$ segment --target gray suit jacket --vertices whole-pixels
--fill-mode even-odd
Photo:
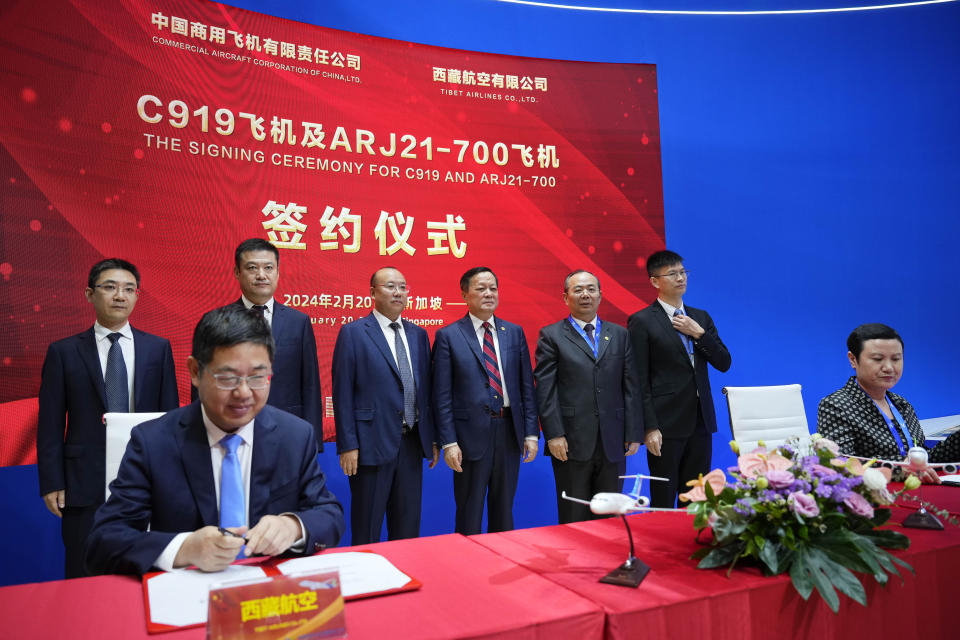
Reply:
[[[592,456],[599,432],[606,458],[612,463],[624,460],[625,442],[642,442],[644,433],[639,391],[632,348],[626,330],[621,326],[601,320],[598,355],[596,359],[588,344],[566,319],[541,329],[536,350],[535,378],[541,428],[546,439],[566,436],[570,459],[584,461]]]

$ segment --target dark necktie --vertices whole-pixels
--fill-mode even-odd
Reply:
[[[260,317],[265,317],[266,309],[267,311],[267,306],[265,305],[252,305],[252,309],[259,313]]]
[[[400,334],[401,326],[398,322],[392,322],[389,326],[394,332],[397,363],[403,388],[404,403],[403,416],[405,425],[412,427],[416,424],[416,389],[414,379],[407,356],[406,349]]]
[[[584,324],[584,331],[586,335],[592,346],[595,343],[593,334],[595,327],[590,323]]]
[[[107,356],[106,369],[104,378],[107,403],[107,412],[130,412],[127,370],[119,340],[123,335],[115,332],[107,336],[111,343]]]
[[[693,354],[693,345],[691,337],[677,330],[677,334],[679,335],[689,356]],[[677,308],[673,313],[674,317],[677,317],[685,315],[681,309]]]
[[[503,402],[503,394],[502,383],[499,371],[498,362],[490,324],[489,322],[483,322],[482,327],[484,328],[483,349],[483,361],[487,373],[490,386],[494,393],[492,401],[491,409],[497,411],[502,408]]]

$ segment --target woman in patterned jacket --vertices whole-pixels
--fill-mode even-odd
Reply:
[[[925,446],[925,436],[913,407],[902,397],[889,391],[902,376],[903,360],[903,341],[899,334],[889,326],[874,323],[858,326],[847,339],[848,358],[855,372],[841,389],[822,399],[818,407],[818,432],[837,443],[843,454],[890,460],[904,460],[911,446]],[[954,462],[960,460],[960,431],[929,450],[929,462]],[[924,482],[939,483],[939,479],[934,469],[928,469],[920,476]]]

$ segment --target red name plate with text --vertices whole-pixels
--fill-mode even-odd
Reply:
[[[344,603],[337,571],[295,576],[279,576],[267,581],[218,588],[210,590],[207,638],[211,640],[269,640],[290,638],[307,639],[346,638]]]

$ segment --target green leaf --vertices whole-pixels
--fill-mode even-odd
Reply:
[[[795,552],[794,561],[791,568],[790,573],[791,580],[797,592],[804,600],[808,600],[811,594],[813,587],[813,583],[810,577],[807,567],[806,557],[804,553],[798,551]]]
[[[703,487],[707,498],[707,502],[714,504],[716,504],[717,500],[712,487],[709,483],[705,482]]]
[[[817,591],[826,603],[834,613],[838,613],[839,603],[839,598],[830,579],[826,574],[824,568],[824,561],[830,562],[823,553],[818,554],[806,546],[804,551],[800,552],[805,556],[805,566],[812,582]]]
[[[862,584],[851,571],[830,559],[826,554],[814,548],[811,552],[811,565],[814,570],[819,570],[832,586],[862,605],[866,607],[866,595]],[[816,579],[813,579],[819,590],[823,594]],[[832,607],[835,613],[838,607]]]
[[[780,545],[770,539],[760,548],[759,559],[767,568],[771,574],[775,574],[779,573],[779,559]]]
[[[871,521],[875,527],[881,526],[888,521],[892,514],[891,509],[885,508],[881,509],[874,509],[874,516]]]
[[[743,544],[739,543],[733,543],[714,548],[701,560],[697,566],[701,569],[710,569],[728,565],[732,562],[739,556],[743,549]]]

